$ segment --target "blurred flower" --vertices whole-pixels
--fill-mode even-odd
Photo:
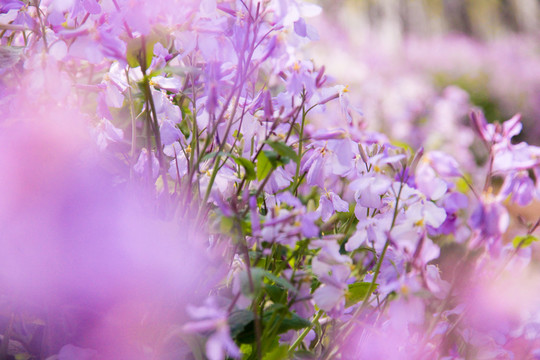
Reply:
[[[222,360],[228,357],[239,358],[241,354],[239,349],[230,336],[230,331],[227,320],[228,316],[227,311],[220,309],[213,298],[207,298],[204,305],[197,307],[189,305],[187,309],[191,317],[196,319],[195,321],[186,323],[183,327],[184,332],[212,332],[206,343],[206,355],[209,360]]]

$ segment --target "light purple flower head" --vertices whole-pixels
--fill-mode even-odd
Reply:
[[[531,203],[536,197],[536,193],[535,184],[526,171],[520,171],[511,173],[507,176],[500,192],[500,196],[504,197],[511,196],[511,200],[520,206],[525,206]]]
[[[473,241],[472,246],[486,244],[491,251],[498,252],[500,249],[502,236],[506,231],[509,225],[510,218],[507,209],[493,195],[487,194],[481,200],[469,219],[469,224],[473,230],[477,233],[477,237]]]

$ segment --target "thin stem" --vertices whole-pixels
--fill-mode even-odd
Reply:
[[[301,123],[299,136],[298,153],[298,157],[296,170],[294,180],[294,185],[293,187],[295,195],[297,195],[298,188],[300,183],[300,173],[301,161],[303,150],[302,152],[303,146],[303,136],[306,117],[307,112],[306,112],[304,108],[302,110],[302,119]]]
[[[323,313],[324,312],[320,309],[314,318],[310,326],[309,326],[305,329],[304,330],[296,340],[290,347],[288,351],[290,355],[293,351],[302,343],[303,340],[311,330],[315,324],[319,320]]]
[[[34,0],[34,6],[36,7],[37,13],[38,18],[40,23],[42,35],[42,39],[44,43],[45,50],[48,54],[48,43],[46,37],[46,30],[45,25],[42,18],[41,14],[40,5],[40,0],[38,3],[38,0]]]
[[[131,125],[132,130],[131,139],[130,157],[131,161],[130,172],[130,179],[133,179],[133,166],[135,162],[136,138],[136,120],[134,114],[133,104],[133,100],[131,88],[131,84],[128,71],[126,68],[125,72],[126,78],[128,85],[129,110],[130,111]]]

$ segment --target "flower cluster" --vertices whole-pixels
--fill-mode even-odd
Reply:
[[[298,0],[156,0],[70,0],[28,1],[12,0],[0,4],[0,188],[1,269],[0,274],[0,357],[80,359],[277,359],[296,358],[337,359],[526,358],[540,355],[540,318],[533,246],[540,220],[521,217],[511,222],[512,211],[536,204],[540,195],[540,148],[511,140],[522,130],[519,114],[502,123],[489,123],[479,109],[472,110],[470,131],[482,145],[487,169],[463,166],[449,153],[399,145],[382,133],[365,130],[361,111],[351,103],[348,87],[332,83],[323,66],[301,57],[301,46],[319,37],[308,18],[318,15],[321,7]],[[469,102],[457,88],[448,88],[434,111],[447,120],[466,112]],[[521,306],[516,306],[511,296],[519,296]]]

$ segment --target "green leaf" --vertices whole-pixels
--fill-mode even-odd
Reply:
[[[145,37],[141,37],[130,39],[127,44],[126,59],[128,63],[131,67],[136,67],[142,65],[141,60],[143,61],[146,69],[150,66],[153,56],[153,49],[158,39],[156,34],[151,34]]]
[[[286,345],[283,345],[273,348],[273,350],[266,354],[263,358],[263,360],[281,360],[288,359],[288,346]]]
[[[276,168],[281,165],[289,163],[289,159],[288,157],[284,157],[275,151],[267,150],[263,150],[263,151],[271,163],[273,168]]]
[[[228,324],[230,329],[231,337],[235,338],[236,336],[245,331],[248,330],[249,325],[254,321],[254,315],[252,311],[248,310],[239,310],[231,313],[228,318]]]
[[[221,233],[228,233],[232,230],[234,223],[234,219],[231,217],[222,217],[220,224],[220,229]]]
[[[250,344],[241,344],[240,348],[240,352],[245,356],[242,358],[247,358],[251,355],[253,350],[253,346]]]
[[[271,280],[278,285],[294,293],[297,293],[297,290],[287,279],[281,278],[268,271],[265,271],[264,273],[266,277],[270,280]]]
[[[348,285],[348,290],[346,294],[346,302],[345,307],[349,307],[365,299],[368,293],[371,283],[367,282],[358,282],[360,283],[355,283]]]
[[[519,248],[518,247],[522,248],[530,246],[533,242],[535,242],[539,240],[538,238],[532,235],[527,235],[523,236],[517,236],[513,239],[512,243],[515,248]]]
[[[241,157],[235,157],[234,160],[237,164],[243,167],[246,171],[246,180],[254,180],[256,179],[255,166],[251,161],[245,158]]]
[[[227,156],[234,157],[231,153],[222,151],[220,152],[216,152],[213,152],[205,154],[201,159],[201,161],[205,161],[212,158],[220,156]]]
[[[262,289],[265,272],[262,268],[251,268],[251,277],[253,285],[253,289],[252,289],[247,270],[242,271],[239,276],[241,288],[242,293],[247,297],[251,298],[255,298],[259,293]]]
[[[283,287],[276,285],[270,284],[266,284],[265,286],[265,290],[268,295],[273,302],[276,303],[283,303],[287,300],[286,291]]]
[[[267,152],[261,151],[257,157],[257,161],[256,176],[257,180],[260,181],[265,178],[269,174],[272,169],[272,164],[266,153]]]
[[[286,144],[282,142],[272,141],[266,141],[267,144],[272,147],[273,150],[284,158],[289,158],[293,160],[294,162],[298,162],[298,155],[291,147]]]
[[[268,328],[272,328],[274,324],[279,324],[277,331],[277,335],[284,333],[290,330],[299,330],[307,327],[311,325],[310,321],[288,311],[285,305],[281,304],[274,304],[265,309],[262,319],[262,323],[263,329]],[[253,343],[255,341],[254,318],[252,312],[248,310],[241,310],[231,314],[229,317],[229,324],[231,331],[231,335],[238,343],[243,344]]]
[[[412,153],[414,153],[414,149],[407,143],[403,141],[396,140],[392,140],[391,143],[393,145],[397,147],[405,149]]]
[[[313,360],[317,359],[317,356],[311,352],[310,352],[306,350],[299,350],[294,353],[294,359],[297,360],[303,360],[301,359],[308,360]]]
[[[269,311],[264,313],[263,319],[263,323],[268,323],[275,315],[275,322],[280,324],[278,328],[278,334],[284,333],[290,330],[299,330],[307,327],[311,325],[310,321],[299,316],[294,313],[289,312],[285,314],[280,314],[274,315],[274,311]],[[276,311],[280,310],[275,310]]]

